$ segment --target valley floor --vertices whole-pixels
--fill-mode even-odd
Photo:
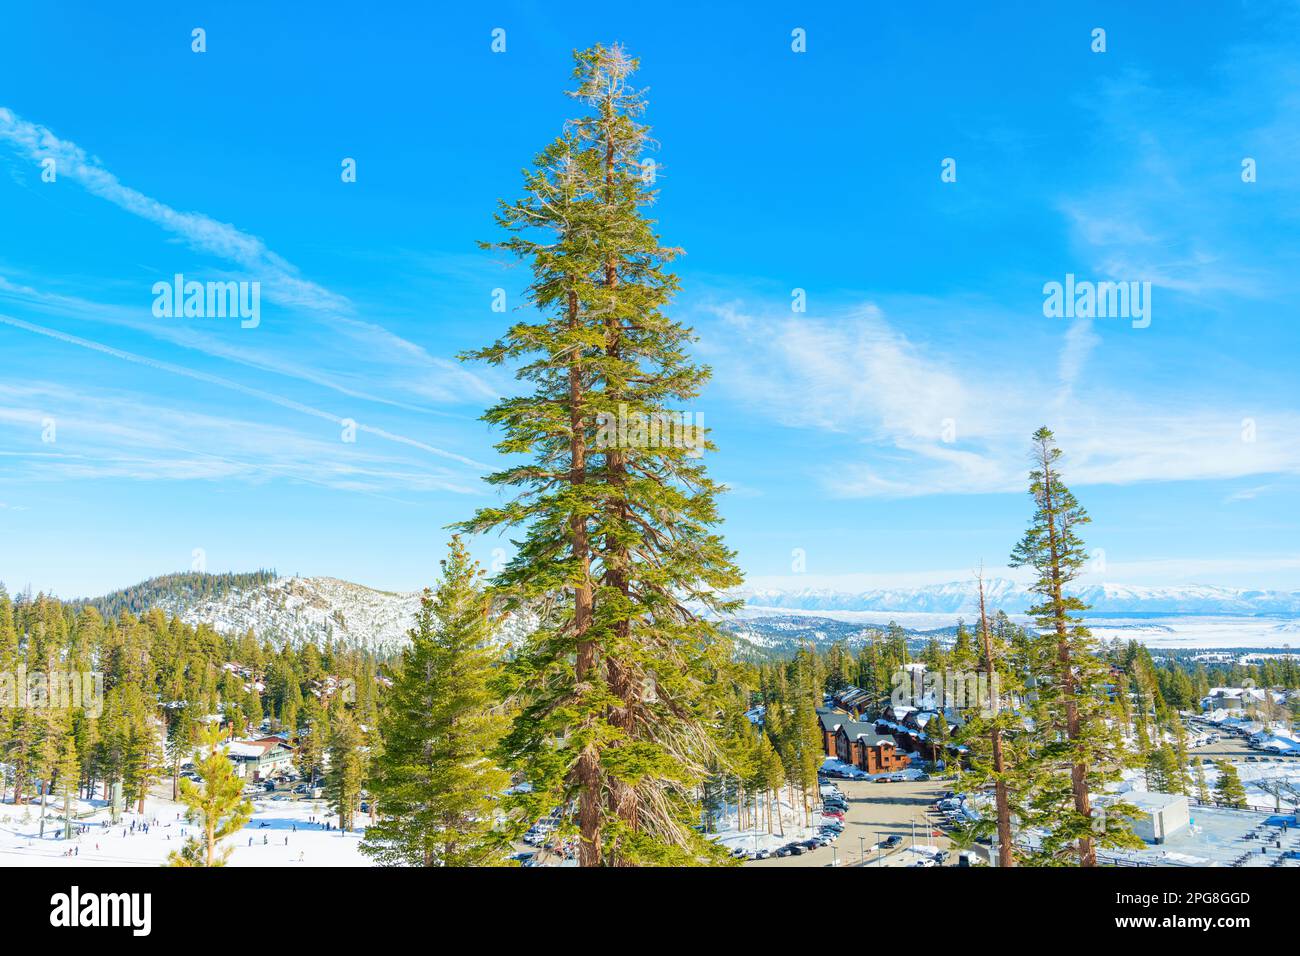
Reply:
[[[47,806],[44,838],[40,837],[40,806],[0,804],[0,866],[162,866],[170,852],[179,849],[191,827],[184,822],[184,806],[160,796],[146,799],[145,814],[124,813],[117,825],[105,826],[110,814],[102,801],[78,801],[74,811],[79,825],[88,826],[88,831],[64,841],[62,820],[55,817],[62,807]],[[359,850],[362,830],[349,833],[325,829],[325,822],[336,823],[323,801],[254,800],[255,812],[245,829],[222,844],[233,848],[230,866],[308,866],[337,867],[373,865]]]

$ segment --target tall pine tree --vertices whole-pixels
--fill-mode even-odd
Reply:
[[[499,796],[509,783],[509,776],[497,766],[492,756],[507,726],[494,686],[499,670],[499,653],[491,643],[490,601],[481,584],[482,572],[469,556],[459,537],[454,537],[442,566],[442,578],[436,593],[426,590],[379,725],[385,747],[374,768],[370,790],[377,804],[378,822],[368,827],[361,850],[382,863],[418,866],[484,865],[501,859],[500,843],[493,835],[493,818]]]
[[[1058,474],[1060,451],[1050,430],[1041,427],[1033,436],[1033,469],[1030,474],[1030,492],[1036,506],[1031,524],[1012,554],[1012,566],[1030,566],[1037,575],[1030,588],[1039,600],[1028,610],[1040,630],[1035,657],[1039,712],[1033,823],[1048,831],[1042,845],[1042,856],[1055,860],[1072,848],[1081,866],[1096,866],[1096,846],[1131,846],[1136,839],[1121,809],[1094,816],[1091,795],[1119,778],[1123,750],[1117,729],[1108,719],[1108,668],[1098,655],[1096,643],[1078,615],[1088,607],[1065,589],[1082,571],[1088,556],[1077,529],[1091,520]]]
[[[695,420],[684,427],[673,406],[696,396],[709,374],[685,353],[691,331],[662,313],[678,284],[665,267],[678,251],[664,246],[644,211],[655,198],[641,94],[628,83],[638,64],[620,47],[599,46],[576,54],[574,98],[587,109],[525,174],[525,197],[501,207],[498,223],[514,234],[500,246],[528,261],[534,274],[528,293],[538,313],[536,321],[516,323],[498,343],[473,355],[493,363],[519,363],[517,374],[532,390],[490,408],[485,419],[506,431],[498,449],[532,459],[488,478],[491,483],[522,489],[512,503],[480,511],[464,530],[526,527],[517,555],[494,583],[514,599],[545,607],[548,615],[509,669],[521,713],[505,743],[511,764],[523,770],[535,789],[521,811],[541,815],[557,805],[575,808],[581,865],[702,862],[717,854],[696,830],[699,786],[718,748],[717,674],[730,666],[727,642],[695,609],[724,610],[718,592],[741,582],[730,553],[715,532],[717,485],[709,479],[699,457],[710,446]]]

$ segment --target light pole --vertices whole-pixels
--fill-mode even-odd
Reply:
[[[865,836],[859,836],[860,844],[860,865],[865,865]]]

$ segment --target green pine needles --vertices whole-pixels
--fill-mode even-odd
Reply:
[[[202,780],[202,787],[197,786],[187,779],[180,783],[180,799],[188,808],[185,819],[196,827],[196,833],[187,839],[181,849],[169,855],[168,865],[175,867],[219,867],[225,865],[233,849],[229,846],[221,847],[221,841],[240,831],[252,817],[253,805],[241,796],[244,782],[237,774],[225,751],[223,734],[218,726],[209,726],[197,736],[202,755],[195,753],[194,766]]]
[[[380,819],[367,828],[361,850],[383,865],[448,866],[490,865],[501,861],[503,850],[493,828],[499,794],[507,788],[510,777],[487,756],[496,748],[507,724],[492,683],[499,674],[499,652],[492,641],[492,625],[481,573],[458,537],[452,539],[449,556],[442,562],[442,579],[436,592],[424,591],[409,647],[404,650],[380,723],[383,752],[376,757],[370,788]]]
[[[516,491],[510,503],[479,511],[461,530],[524,529],[517,554],[493,584],[507,600],[544,608],[544,621],[507,668],[507,693],[520,712],[503,744],[503,759],[532,785],[532,792],[511,798],[522,819],[561,811],[583,866],[702,863],[718,859],[718,850],[698,832],[700,786],[718,751],[720,674],[730,668],[730,645],[704,614],[728,609],[718,593],[742,581],[731,554],[715,531],[719,486],[709,478],[699,457],[711,446],[701,426],[678,414],[710,376],[685,352],[692,332],[663,313],[679,283],[666,267],[679,251],[663,245],[645,212],[655,199],[648,128],[639,121],[645,102],[629,82],[638,64],[618,45],[577,52],[572,97],[585,109],[525,172],[523,198],[501,205],[496,221],[510,236],[495,245],[527,262],[533,274],[528,293],[537,318],[514,324],[498,342],[469,356],[495,364],[511,364],[528,390],[489,409],[484,418],[504,431],[498,450],[525,460],[487,479]]]
[[[1037,575],[1030,589],[1040,600],[1028,610],[1040,632],[1030,645],[1030,672],[1036,676],[1030,712],[1033,736],[1024,824],[1046,831],[1033,863],[1056,864],[1075,854],[1080,866],[1095,866],[1097,847],[1141,846],[1128,823],[1132,808],[1116,803],[1102,810],[1094,806],[1094,795],[1119,779],[1126,757],[1117,722],[1112,720],[1107,689],[1109,670],[1079,613],[1088,609],[1080,599],[1065,592],[1065,587],[1081,574],[1089,557],[1077,530],[1091,519],[1062,480],[1057,465],[1062,454],[1050,429],[1041,428],[1033,434],[1033,469],[1030,473],[1030,493],[1036,505],[1031,524],[1012,554],[1011,565],[1030,567]]]

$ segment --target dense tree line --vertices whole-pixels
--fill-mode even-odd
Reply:
[[[0,796],[17,802],[52,793],[106,799],[116,792],[122,805],[141,807],[151,785],[170,780],[173,797],[179,796],[179,771],[208,725],[219,725],[225,738],[285,730],[299,746],[299,759],[307,776],[322,772],[334,722],[346,718],[373,729],[378,717],[380,661],[368,652],[337,646],[275,646],[252,635],[224,636],[206,625],[190,626],[156,608],[136,617],[125,610],[106,620],[95,607],[65,602],[43,595],[13,599],[0,587],[0,673],[7,674],[17,697],[0,708]],[[81,697],[50,698],[73,679]]]
[[[232,593],[252,589],[275,580],[277,576],[273,570],[260,570],[253,572],[228,573],[182,572],[159,576],[100,597],[71,601],[73,605],[94,607],[104,619],[114,618],[124,611],[137,616],[157,607],[177,609],[212,600],[218,600]]]

